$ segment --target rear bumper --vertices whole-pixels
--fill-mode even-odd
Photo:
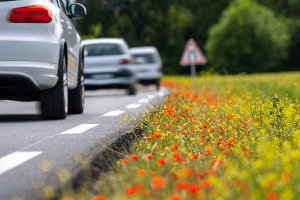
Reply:
[[[105,69],[101,69],[101,68],[92,72],[90,71],[85,71],[85,84],[86,88],[94,88],[92,87],[101,88],[127,88],[131,85],[138,83],[138,82],[135,76],[130,70],[122,68],[123,69],[110,69],[112,70]]]
[[[139,81],[148,80],[156,80],[161,78],[162,76],[162,74],[158,72],[136,72],[136,76]]]
[[[160,78],[148,79],[150,78],[146,79],[140,79],[137,81],[141,84],[146,85],[153,84],[157,84],[160,80]]]
[[[22,88],[26,87],[26,89],[36,90],[36,91],[48,89],[54,87],[58,79],[57,74],[57,64],[43,62],[25,61],[0,61],[0,88],[10,88],[14,89]],[[24,84],[23,86],[22,81]]]
[[[122,78],[105,79],[101,80],[97,79],[93,79],[85,78],[85,85],[87,89],[96,88],[126,88],[136,83],[131,77],[120,77]]]

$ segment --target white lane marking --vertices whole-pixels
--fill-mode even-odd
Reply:
[[[105,114],[102,116],[116,116],[120,115],[120,114],[125,112],[126,111],[115,110],[117,111],[112,111]]]
[[[150,99],[156,98],[155,97],[155,96],[151,94],[146,96]]]
[[[131,105],[127,105],[126,108],[136,108],[142,105],[140,104],[129,104]]]
[[[145,98],[141,99],[138,101],[141,103],[145,103],[149,102],[149,99]]]
[[[94,127],[100,125],[98,124],[82,124],[78,126],[68,130],[62,133],[59,134],[77,134],[82,133]]]
[[[16,167],[38,155],[42,153],[41,151],[37,151],[35,152],[15,152],[4,157],[0,159],[0,175],[1,175],[10,170]]]
[[[18,151],[22,151],[33,146],[42,142],[49,139],[56,137],[58,135],[60,135],[60,133],[57,133],[57,134],[50,136],[34,143],[23,148]],[[86,124],[91,122],[97,120],[103,116],[107,116],[108,113],[104,114],[106,115],[99,116],[92,119],[86,122]],[[158,95],[160,96],[164,96],[164,92],[159,92]],[[119,114],[123,113],[123,111],[120,113]],[[108,115],[108,117],[109,116],[111,115]],[[117,115],[112,115],[115,116]],[[148,100],[147,101],[148,103]]]

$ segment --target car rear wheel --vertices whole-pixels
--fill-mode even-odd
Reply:
[[[127,90],[127,94],[130,95],[135,95],[136,93],[136,89],[135,85],[130,85],[128,89]]]
[[[157,91],[159,91],[160,85],[160,80],[158,78],[156,81],[156,87]]]
[[[68,86],[67,69],[66,60],[64,55],[63,57],[60,61],[59,65],[60,65],[59,69],[61,69],[58,75],[59,77],[57,84],[53,88],[46,90],[42,91],[40,97],[41,105],[41,109],[43,118],[48,119],[65,119],[67,115],[68,109]]]
[[[76,88],[72,90],[69,91],[69,113],[72,114],[79,114],[83,113],[84,109],[84,95],[85,89],[84,82],[83,63],[83,59],[81,59],[80,65],[78,68],[78,83]]]

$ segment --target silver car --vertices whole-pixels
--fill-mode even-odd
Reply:
[[[0,99],[16,100],[21,101],[41,101],[41,105],[42,117],[50,119],[65,119],[68,113],[82,113],[84,106],[84,86],[83,63],[83,48],[80,37],[72,23],[71,19],[79,19],[86,15],[86,10],[84,6],[80,4],[72,4],[67,10],[62,0],[0,0],[0,74]]]
[[[151,46],[146,46],[148,47],[138,47],[130,48],[129,50],[131,55],[133,59],[133,63],[134,64],[130,65],[130,69],[134,71],[138,80],[139,83],[144,85],[155,84],[158,91],[160,84],[160,80],[163,74],[162,72],[163,64],[158,51],[156,48]]]
[[[103,38],[99,39],[91,39],[83,41],[84,47],[84,53],[85,57],[84,62],[85,85],[86,89],[116,88],[118,89],[122,88],[127,90],[129,95],[133,95],[136,94],[136,89],[135,85],[137,82],[135,75],[127,66],[130,64],[132,59],[129,53],[129,48],[127,44],[124,39],[118,38]]]

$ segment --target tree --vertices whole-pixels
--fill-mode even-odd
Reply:
[[[235,74],[244,72],[249,73],[259,72],[278,71],[282,65],[283,61],[287,60],[287,50],[291,37],[289,33],[287,24],[279,19],[275,20],[275,14],[270,10],[252,0],[234,0],[231,4],[223,13],[218,23],[209,30],[209,37],[206,46],[208,62],[210,62],[214,70],[222,74],[230,73],[231,74]]]

